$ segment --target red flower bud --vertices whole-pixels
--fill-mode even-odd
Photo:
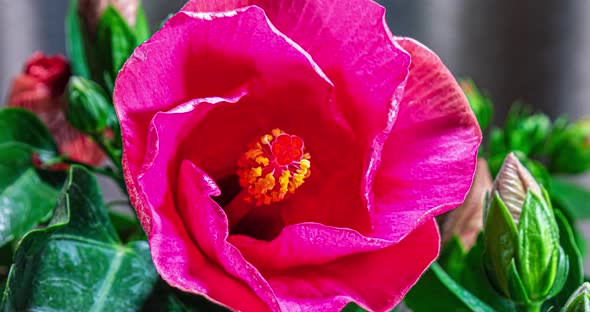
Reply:
[[[77,161],[89,164],[99,164],[104,159],[104,155],[91,139],[73,128],[67,123],[62,108],[64,91],[71,75],[70,65],[63,56],[59,55],[49,57],[40,52],[35,52],[26,63],[23,73],[18,75],[13,82],[9,94],[7,105],[26,109],[34,112],[47,127],[56,140],[61,153]]]
[[[53,96],[59,96],[63,93],[71,75],[70,67],[68,63],[62,55],[58,55],[49,57],[44,55],[42,52],[38,51],[33,54],[25,64],[25,75],[35,79],[39,82],[47,86]]]

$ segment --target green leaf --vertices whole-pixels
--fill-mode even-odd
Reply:
[[[90,78],[90,72],[88,67],[84,44],[85,40],[83,36],[82,25],[78,13],[78,0],[70,0],[69,7],[65,23],[66,47],[72,68],[74,74],[80,76],[87,78]]]
[[[32,228],[46,220],[57,202],[61,185],[45,180],[45,176],[35,169],[31,157],[31,150],[28,146],[18,143],[5,143],[0,145],[0,247],[14,240],[19,238]],[[53,174],[62,176],[59,172]],[[63,185],[63,176],[61,180]]]
[[[147,238],[136,216],[127,214],[122,212],[112,210],[108,212],[109,217],[117,232],[119,236],[124,241],[143,240],[147,239]]]
[[[29,146],[39,155],[41,159],[48,159],[54,157],[58,152],[57,146],[52,136],[48,130],[43,124],[32,112],[18,108],[9,107],[0,109],[0,135],[0,144],[18,142]]]
[[[454,279],[458,279],[463,271],[465,266],[465,262],[466,252],[465,252],[461,242],[457,235],[455,235],[442,247],[438,261],[441,267]]]
[[[140,310],[143,312],[158,312],[162,311],[177,312],[227,312],[229,310],[208,300],[201,296],[183,292],[168,285],[167,283],[160,279],[156,285],[151,295]]]
[[[552,200],[557,202],[560,206],[566,210],[568,215],[570,215],[575,219],[590,219],[590,190],[584,188],[576,184],[559,178],[553,177],[551,181],[552,185],[552,189],[551,196]]]
[[[555,211],[555,216],[560,232],[560,244],[569,260],[569,272],[567,272],[567,278],[563,287],[560,292],[556,296],[546,303],[547,306],[560,307],[564,306],[569,297],[584,281],[583,268],[583,259],[576,245],[574,234],[565,216],[560,211]]]
[[[137,40],[134,32],[115,8],[109,5],[100,18],[97,29],[97,46],[99,62],[101,66],[102,76],[99,75],[104,87],[108,90],[112,92],[117,74],[136,47]]]
[[[439,264],[435,262],[431,265],[431,269],[435,275],[446,287],[450,292],[454,295],[472,311],[491,312],[496,311],[488,305],[480,300],[460,285],[453,280],[439,265]],[[423,300],[426,298],[431,299],[426,296]]]
[[[89,172],[79,166],[72,166],[69,177],[53,217],[47,228],[30,231],[22,240],[16,252],[15,261],[9,274],[8,283],[0,309],[2,311],[57,311],[66,308],[72,311],[130,311],[139,309],[151,292],[158,275],[151,262],[148,243],[143,240],[122,246],[116,233],[108,218],[96,180]]]
[[[467,254],[464,259],[464,268],[455,280],[475,296],[489,305],[497,311],[508,312],[512,312],[515,308],[513,304],[498,293],[490,283],[483,264],[484,246],[482,233],[480,234],[475,244]]]
[[[404,299],[405,304],[414,312],[447,311],[470,311],[467,305],[463,302],[451,291],[443,283],[436,275],[430,267],[421,277],[418,281],[410,290],[407,294]]]

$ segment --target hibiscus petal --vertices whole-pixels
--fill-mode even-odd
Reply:
[[[381,158],[382,162],[375,178],[374,187],[374,205],[372,214],[374,237],[386,238],[395,241],[401,239],[415,228],[433,217],[457,206],[463,202],[468,191],[475,171],[477,152],[481,139],[481,133],[476,120],[463,93],[450,72],[435,54],[422,45],[410,39],[399,38],[398,43],[412,55],[412,65],[396,122],[386,143]]]
[[[395,104],[400,96],[399,90],[407,76],[410,59],[408,54],[396,45],[384,19],[385,8],[370,0],[345,0],[341,1],[323,0],[305,0],[299,1],[283,0],[192,0],[182,10],[201,12],[225,11],[249,5],[258,5],[263,9],[271,21],[279,30],[306,50],[334,83],[336,100],[358,137],[364,150],[372,145],[375,137],[385,131],[385,137],[392,122],[396,108]],[[383,138],[378,138],[378,144],[382,143]]]
[[[389,311],[400,302],[408,291],[437,256],[439,251],[439,237],[435,221],[432,219],[411,233],[397,244],[372,252],[356,254],[344,257],[324,265],[298,267],[289,270],[263,273],[272,287],[284,311],[340,311],[348,302],[355,302],[369,311]]]
[[[366,237],[352,229],[327,226],[322,224],[309,222],[290,225],[284,228],[278,237],[269,242],[259,240],[243,235],[231,235],[228,240],[239,249],[247,260],[263,271],[283,270],[306,265],[315,265],[328,263],[344,256],[377,250],[391,245],[390,241]]]
[[[227,218],[221,207],[209,197],[219,194],[219,190],[211,179],[207,177],[205,173],[188,161],[184,161],[181,166],[180,171],[179,191],[177,195],[178,209],[179,214],[183,218],[194,243],[206,256],[210,261],[219,266],[229,275],[244,282],[251,290],[265,302],[270,310],[279,311],[280,309],[273,291],[257,269],[244,259],[239,250],[227,242],[228,232]],[[242,300],[231,308],[252,311],[257,310],[251,303],[256,303],[254,299],[246,300],[252,296],[242,291],[241,294],[232,294],[236,299]],[[208,282],[197,278],[190,292],[203,292],[198,287],[199,283]],[[210,294],[211,298],[222,301],[227,294]],[[240,298],[242,294],[246,295],[244,299]],[[188,276],[194,276],[190,271]],[[190,257],[183,260],[190,261]]]
[[[150,208],[144,207],[147,199],[137,187],[133,177],[140,175],[140,167],[145,161],[148,167],[154,150],[147,151],[149,126],[152,118],[158,111],[167,111],[194,98],[233,96],[246,88],[254,96],[259,92],[263,92],[272,81],[288,83],[296,79],[324,93],[322,101],[326,102],[331,88],[330,82],[305,52],[272,28],[262,11],[255,6],[238,11],[213,14],[180,13],[171,18],[163,28],[135,51],[120,73],[116,84],[114,101],[121,124],[124,148],[123,162],[125,167],[129,193],[145,228],[149,233]],[[214,142],[216,133],[209,133],[209,143]],[[247,138],[251,141],[262,132]],[[241,120],[241,125],[250,120]],[[251,124],[256,124],[256,120],[251,120]],[[240,131],[233,135],[243,135]],[[303,66],[305,70],[295,68]],[[285,73],[291,73],[284,79]],[[284,103],[272,103],[279,106]],[[224,122],[225,128],[230,124]]]

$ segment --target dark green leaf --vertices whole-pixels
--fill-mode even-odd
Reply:
[[[465,264],[465,258],[466,254],[459,238],[455,235],[442,247],[438,262],[452,278],[457,279],[459,278],[464,268]]]
[[[8,268],[12,263],[13,253],[13,248],[12,244],[7,244],[1,247],[0,248],[0,268],[4,267]],[[2,269],[0,269],[0,276],[2,276]],[[5,273],[7,274],[7,269]]]
[[[343,312],[366,312],[366,310],[360,307],[354,303],[349,303],[340,311]]]
[[[473,246],[464,259],[464,268],[455,280],[461,284],[466,289],[474,295],[492,307],[497,311],[507,312],[511,312],[515,309],[513,304],[498,293],[490,283],[483,264],[484,246],[482,233],[480,234],[475,245]]]
[[[90,74],[87,62],[84,43],[85,39],[83,36],[82,25],[78,13],[78,0],[70,0],[68,12],[66,18],[65,26],[66,40],[66,47],[72,67],[73,74],[87,78],[90,78]]]
[[[32,228],[47,219],[56,204],[61,186],[46,182],[34,167],[31,157],[31,150],[28,146],[18,143],[5,143],[0,145],[0,247],[15,239],[19,238]]]
[[[428,269],[411,289],[404,298],[404,302],[412,311],[417,312],[444,311],[470,311],[467,305],[458,298],[453,292],[449,290],[435,274],[432,269]]]
[[[226,312],[230,310],[204,299],[204,297],[188,293],[183,292],[168,285],[163,280],[159,280],[151,295],[140,310],[143,312],[158,312],[162,311],[175,312]]]
[[[11,107],[0,109],[0,135],[0,144],[18,142],[29,146],[37,153],[41,159],[48,159],[54,157],[57,153],[58,149],[56,144],[48,130],[38,118],[31,112],[23,109]]]
[[[125,245],[121,244],[104,208],[102,196],[95,179],[89,172],[79,166],[72,166],[69,177],[53,217],[47,228],[30,231],[22,240],[16,252],[14,264],[11,269],[0,311],[56,311],[66,309],[73,311],[130,311],[139,309],[149,295],[157,279],[157,274],[151,262],[148,244],[144,240]]]
[[[480,300],[456,282],[435,262],[431,265],[431,269],[437,278],[445,285],[447,289],[469,308],[469,309],[473,311],[490,312],[494,312],[495,310],[485,303]]]
[[[124,241],[143,240],[147,239],[147,238],[136,216],[127,214],[125,213],[111,210],[108,214],[110,219],[116,230],[119,236]]]

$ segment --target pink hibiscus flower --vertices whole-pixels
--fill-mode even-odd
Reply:
[[[103,161],[105,156],[97,145],[87,136],[70,126],[62,109],[64,102],[64,92],[71,75],[70,65],[63,56],[59,55],[49,57],[40,52],[35,52],[26,62],[23,73],[14,78],[7,101],[8,106],[18,107],[32,111],[43,122],[55,139],[61,153],[76,161],[92,165],[98,165]],[[53,166],[52,169],[62,169],[68,166]]]
[[[433,52],[411,39],[393,37],[384,22],[384,8],[368,0],[325,1],[321,0],[191,1],[165,24],[162,29],[135,51],[118,76],[115,91],[115,104],[121,123],[124,148],[123,163],[130,197],[148,237],[155,266],[165,280],[179,289],[201,295],[237,311],[337,311],[352,301],[369,310],[386,311],[397,304],[439,253],[439,233],[433,217],[461,204],[472,182],[481,132],[456,81]]]

